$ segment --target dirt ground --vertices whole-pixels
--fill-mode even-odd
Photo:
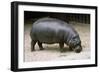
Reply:
[[[31,44],[30,32],[32,25],[30,24],[26,24],[24,28],[24,61],[26,62],[39,61],[43,61],[58,60],[77,60],[90,59],[90,51],[91,53],[90,46],[90,25],[88,24],[75,23],[77,24],[73,25],[78,32],[80,36],[82,43],[82,47],[83,49],[81,53],[76,53],[72,51],[69,51],[67,46],[65,44],[64,46],[66,50],[65,52],[61,53],[59,49],[59,44],[43,44],[43,48],[44,46],[45,50],[39,50],[39,48],[37,44],[35,46],[36,51],[31,52],[31,46],[30,42]]]

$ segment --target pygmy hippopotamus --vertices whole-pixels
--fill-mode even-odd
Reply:
[[[82,50],[81,41],[78,33],[77,32],[71,25],[64,21],[54,18],[41,18],[39,19],[33,23],[33,24],[32,28],[30,32],[31,42],[31,51],[34,51],[35,49],[34,47],[36,43],[37,42],[40,49],[41,50],[43,50],[44,49],[42,45],[42,43],[51,44],[55,43],[59,43],[60,48],[63,48],[64,47],[64,43],[69,46],[69,48],[77,53],[81,52]]]

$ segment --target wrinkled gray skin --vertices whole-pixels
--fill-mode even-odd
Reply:
[[[78,53],[81,52],[82,48],[81,45],[81,41],[79,35],[73,27],[69,24],[68,24],[65,22],[58,19],[52,18],[42,18],[33,23],[33,25],[30,33],[31,41],[31,51],[34,51],[35,50],[34,47],[36,43],[37,42],[41,51],[42,50],[44,49],[42,45],[42,43],[51,44],[55,43],[59,43],[60,48],[63,48],[64,47],[64,43],[69,46],[70,49]]]

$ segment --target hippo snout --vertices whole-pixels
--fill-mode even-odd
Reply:
[[[80,53],[82,51],[82,47],[79,45],[77,46],[73,49],[76,53]]]

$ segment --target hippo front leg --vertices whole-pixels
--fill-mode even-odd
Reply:
[[[63,48],[64,47],[64,43],[59,43],[60,48]]]
[[[69,46],[69,51],[73,51],[72,47]]]
[[[36,43],[37,42],[32,40],[31,43],[31,51],[35,51],[35,48],[34,47]]]

